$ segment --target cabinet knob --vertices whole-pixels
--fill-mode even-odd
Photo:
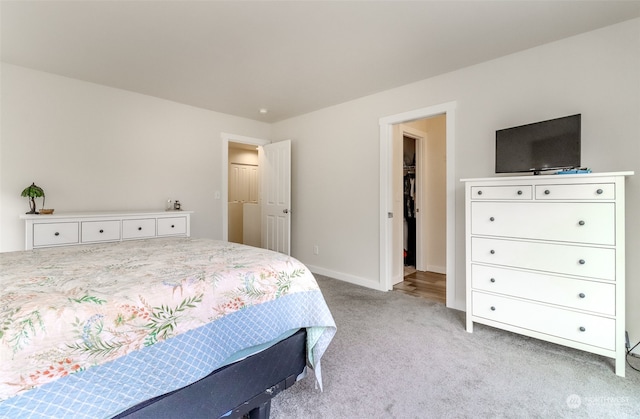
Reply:
[[[479,195],[482,195],[482,190],[480,190],[476,193]]]
[[[583,265],[587,262],[583,259],[580,259],[579,262],[579,264]]]
[[[174,228],[175,226],[176,225],[171,225],[171,228]]]
[[[596,193],[599,195],[603,193],[603,190],[601,189],[597,189]]]
[[[518,195],[522,195],[523,194],[522,190],[518,190],[517,193]]]
[[[490,282],[495,283],[496,282],[495,278],[490,278]]]
[[[549,195],[550,193],[550,189],[549,191],[548,189],[544,191],[545,196],[546,195]]]
[[[142,227],[138,227],[138,231],[141,231],[142,229]]]
[[[584,298],[587,296],[583,293],[580,293],[579,296],[580,298]]]
[[[59,232],[55,232],[54,235],[54,236],[58,236],[61,234]]]
[[[585,221],[581,220],[577,223],[581,226],[584,226],[585,225]]]
[[[104,233],[104,231],[105,230],[101,229],[100,228],[99,233]]]
[[[490,307],[491,311],[496,311],[496,307],[494,306],[492,306]]]
[[[579,329],[581,332],[585,332],[586,330],[587,329],[583,326],[579,327]]]
[[[490,217],[490,221],[492,222],[496,220],[495,219],[494,217]]]
[[[490,252],[490,254],[495,254],[495,250],[491,249]]]

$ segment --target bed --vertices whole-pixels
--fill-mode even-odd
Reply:
[[[0,418],[51,418],[242,417],[269,417],[269,399],[308,373],[315,375],[317,386],[322,389],[321,359],[336,331],[335,323],[313,276],[303,264],[291,257],[263,249],[212,240],[188,238],[155,238],[151,239],[17,252],[0,253]]]

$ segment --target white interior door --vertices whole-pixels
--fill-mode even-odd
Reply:
[[[259,148],[259,158],[262,175],[262,247],[271,250],[290,255],[291,194],[291,141],[287,140],[266,145]]]

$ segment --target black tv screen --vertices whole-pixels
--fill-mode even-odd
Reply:
[[[581,114],[580,114],[503,129],[496,131],[495,173],[533,172],[538,175],[539,171],[572,168],[579,168],[581,164]]]

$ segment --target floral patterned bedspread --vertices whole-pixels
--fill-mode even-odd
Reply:
[[[278,299],[298,295],[320,295],[321,304],[311,310],[307,307],[292,309],[302,312],[290,317],[307,316],[304,311],[313,311],[324,320],[302,319],[298,325],[288,321],[268,332],[247,330],[237,332],[239,339],[220,337],[214,363],[220,362],[239,350],[269,341],[293,327],[309,327],[313,332],[309,356],[312,366],[318,362],[335,331],[335,325],[313,276],[303,264],[288,256],[262,249],[205,239],[167,238],[5,253],[0,253],[0,398],[0,413],[7,402],[64,377],[80,376],[129,354],[169,342],[175,337],[208,325],[235,313],[236,320],[253,307],[262,307],[259,321],[269,325],[279,323],[263,316]]]

